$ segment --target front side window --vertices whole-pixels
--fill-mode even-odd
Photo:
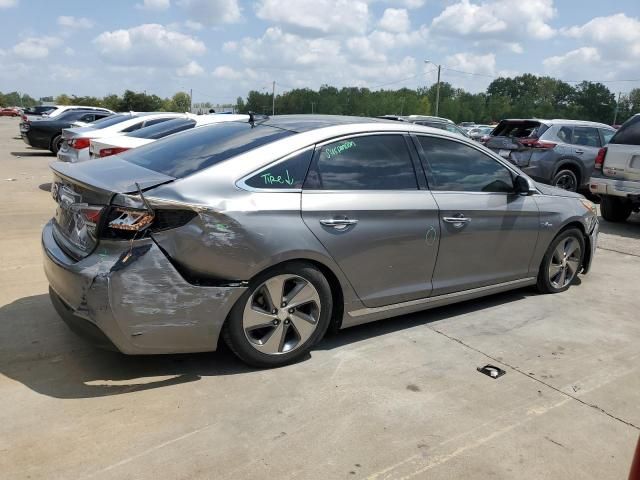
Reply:
[[[294,155],[269,167],[250,177],[245,183],[248,186],[259,189],[301,189],[313,155],[313,150],[311,149]]]
[[[600,139],[598,131],[596,128],[588,127],[575,127],[573,130],[573,144],[577,145],[595,147],[600,147]]]
[[[419,136],[418,139],[425,153],[427,161],[430,167],[429,186],[431,190],[438,191],[487,192],[497,192],[510,193],[514,191],[513,180],[510,170],[491,157],[474,148],[455,141],[438,138]]]
[[[305,184],[305,189],[342,190],[416,190],[418,186],[412,160],[404,138],[400,135],[372,135],[347,139],[322,146],[317,154]]]

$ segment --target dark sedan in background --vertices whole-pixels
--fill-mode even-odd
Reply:
[[[47,119],[28,121],[21,123],[20,128],[22,140],[32,147],[49,150],[56,155],[62,143],[62,129],[71,127],[74,121],[92,122],[108,116],[112,114],[103,110],[84,109],[80,110],[72,110],[53,118]]]

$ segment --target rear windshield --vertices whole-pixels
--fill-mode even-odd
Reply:
[[[640,145],[640,115],[636,115],[624,123],[614,135],[609,142],[611,144]]]
[[[89,126],[96,128],[105,128],[116,124],[129,119],[133,117],[129,114],[115,114],[93,122]]]
[[[175,133],[192,128],[196,125],[196,121],[191,119],[178,118],[162,122],[154,125],[148,126],[127,134],[130,137],[149,139],[156,140]]]
[[[129,162],[160,173],[177,178],[182,178],[207,168],[225,160],[261,146],[291,135],[295,132],[264,125],[256,125],[252,127],[249,122],[226,122],[192,129],[179,135],[167,137],[147,145],[124,152],[118,157]]]
[[[537,121],[530,121],[527,120],[523,121],[501,121],[492,133],[493,136],[501,136],[517,138],[539,138],[549,127]]]

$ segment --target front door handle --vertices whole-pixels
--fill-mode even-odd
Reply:
[[[319,222],[324,226],[331,227],[338,230],[343,230],[350,226],[358,223],[358,220],[354,219],[349,219],[346,218],[342,219],[323,219]]]
[[[471,218],[466,217],[461,214],[460,214],[449,217],[442,217],[443,221],[447,223],[451,223],[455,228],[461,228],[465,225],[469,223],[471,220]]]

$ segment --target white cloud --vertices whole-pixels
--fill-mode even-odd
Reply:
[[[466,53],[458,53],[446,57],[445,62],[447,67],[465,72],[484,75],[494,75],[496,68],[496,56],[492,53],[484,55],[480,55],[464,52]]]
[[[189,63],[179,68],[178,68],[176,72],[178,76],[185,77],[203,75],[204,71],[203,67],[199,65],[196,61],[190,61]]]
[[[380,28],[389,32],[404,33],[410,29],[410,22],[408,13],[406,9],[387,8],[384,12],[379,24]]]
[[[201,23],[189,20],[188,20],[184,22],[185,27],[192,30],[197,31],[199,31],[203,29],[203,25]]]
[[[393,3],[398,4],[406,8],[411,9],[416,9],[421,7],[425,5],[425,0],[387,0],[388,3]]]
[[[306,33],[328,35],[348,33],[355,34],[365,34],[369,20],[369,12],[367,3],[362,0],[261,0],[257,3],[256,12],[257,16],[261,19],[281,24],[296,33]]]
[[[185,9],[188,15],[192,20],[202,24],[210,26],[228,23],[234,23],[240,21],[242,17],[241,13],[241,9],[237,0],[178,0],[177,5]]]
[[[17,6],[18,2],[18,0],[0,0],[0,8],[9,8]]]
[[[597,47],[605,53],[607,57],[618,59],[640,60],[640,19],[628,17],[624,14],[618,14],[606,17],[597,17],[581,26],[576,26],[562,30],[562,33],[567,36],[585,41]]]
[[[215,68],[212,74],[214,77],[225,80],[237,80],[243,77],[241,72],[227,65],[222,65],[224,66],[219,66]]]
[[[204,43],[196,38],[182,33],[170,30],[160,24],[144,24],[130,29],[104,32],[94,39],[101,56],[113,65],[128,66],[157,67],[183,67],[192,60],[192,56],[203,54],[206,50]]]
[[[13,53],[17,56],[27,59],[41,59],[47,57],[51,49],[56,47],[61,44],[61,40],[56,37],[45,36],[43,37],[30,37],[20,42],[13,47]]]
[[[553,5],[553,0],[528,0],[524,1],[508,0],[484,0],[479,2],[468,0],[461,0],[449,6],[437,17],[433,21],[431,27],[433,33],[448,37],[464,37],[480,40],[486,39],[493,40],[501,40],[510,42],[519,41],[525,42],[533,39],[544,40],[553,37],[557,32],[547,23],[556,16],[556,11]]]
[[[168,9],[170,6],[170,0],[143,0],[143,4],[136,4],[136,8],[152,11],[160,11]]]
[[[88,29],[93,27],[94,23],[93,21],[87,18],[83,17],[63,16],[58,16],[57,21],[58,25],[68,28],[79,29]]]

